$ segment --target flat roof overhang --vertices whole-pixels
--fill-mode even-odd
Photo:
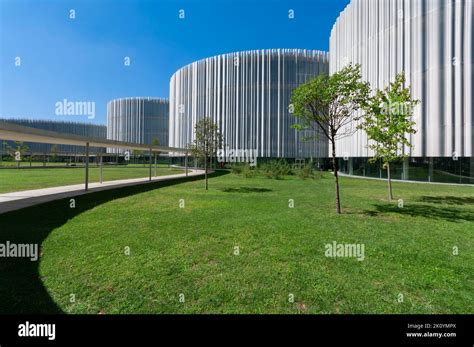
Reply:
[[[86,146],[88,142],[90,147],[118,148],[136,150],[143,150],[155,152],[169,152],[186,153],[190,151],[183,148],[165,147],[117,141],[99,138],[89,137],[72,134],[61,133],[57,132],[33,128],[19,125],[2,120],[0,120],[0,139],[5,140],[42,143],[67,145]]]

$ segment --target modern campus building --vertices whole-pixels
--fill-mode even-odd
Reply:
[[[253,150],[258,158],[283,158],[294,159],[329,158],[328,141],[320,132],[299,132],[291,127],[299,120],[292,115],[291,94],[295,88],[318,75],[335,73],[350,63],[360,64],[363,80],[370,82],[372,88],[384,88],[403,70],[414,98],[420,100],[414,111],[417,133],[408,137],[414,148],[405,148],[408,158],[392,166],[392,177],[402,179],[464,183],[474,183],[474,115],[473,111],[474,89],[473,83],[474,61],[473,0],[352,0],[338,18],[332,29],[330,39],[330,54],[315,50],[293,49],[275,49],[247,51],[218,55],[197,61],[183,67],[174,73],[170,80],[170,99],[140,97],[111,100],[107,106],[107,139],[144,144],[153,144],[157,138],[159,145],[183,148],[194,142],[194,126],[200,118],[209,117],[218,125],[228,150]],[[341,170],[351,174],[376,177],[386,177],[386,172],[379,163],[371,164],[368,160],[372,155],[367,137],[355,121],[351,124],[354,134],[338,141],[336,148]],[[89,136],[102,136],[106,127],[74,123],[15,120],[21,124],[63,132],[77,133]],[[37,144],[37,152],[49,151],[47,145]],[[320,135],[318,140],[304,141],[304,138]],[[60,146],[61,151],[71,149]],[[111,153],[121,152],[116,150],[107,150]]]
[[[379,1],[365,0],[352,0],[336,21],[330,36],[330,72],[334,73],[349,63],[361,63],[363,79],[371,83],[372,88],[382,88],[387,86],[397,73],[404,71],[407,81],[411,87],[413,97],[421,101],[414,111],[417,133],[409,137],[414,147],[405,151],[411,158],[394,168],[394,177],[406,179],[474,183],[474,167],[473,154],[474,148],[473,107],[474,91],[473,80],[474,44],[473,21],[473,0],[383,0]],[[368,165],[367,160],[372,154],[368,147],[367,135],[362,131],[357,131],[354,135],[343,139],[337,145],[337,155],[348,160],[341,160],[343,170],[354,174],[385,177],[386,173],[377,166]]]
[[[164,146],[168,145],[169,104],[167,99],[148,97],[132,97],[112,100],[107,105],[107,139],[142,144],[152,144]],[[108,149],[108,153],[116,153],[117,149]]]
[[[194,126],[200,118],[209,117],[217,124],[224,138],[225,145],[231,150],[255,150],[258,157],[285,158],[297,158],[326,157],[328,149],[327,142],[323,137],[317,141],[303,141],[303,137],[314,135],[313,133],[301,133],[291,127],[297,120],[291,113],[290,101],[291,93],[296,87],[320,74],[328,74],[329,70],[328,53],[314,50],[286,49],[268,49],[224,54],[196,61],[180,69],[171,77],[170,90],[169,147],[185,147],[194,141]]]
[[[89,137],[101,138],[106,139],[107,129],[105,125],[101,125],[89,123],[70,122],[49,120],[31,119],[4,119],[8,122],[33,128],[57,132],[77,135]],[[36,154],[49,154],[53,152],[62,155],[82,154],[85,152],[85,148],[80,146],[66,145],[56,145],[40,143],[33,143],[27,142],[24,144],[28,147],[26,152]],[[17,146],[13,141],[2,141],[1,142],[0,146],[1,152],[5,153],[8,152],[8,148],[16,148]],[[90,151],[96,153],[105,151],[101,148],[92,148],[91,146]]]

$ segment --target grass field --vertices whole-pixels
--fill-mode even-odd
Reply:
[[[12,168],[0,169],[0,193],[28,190],[83,183],[85,178],[85,168],[76,168],[72,167],[70,168],[43,168],[29,169],[25,168],[19,169]],[[109,181],[113,180],[149,177],[149,167],[138,164],[130,164],[126,166],[103,166],[103,181]],[[157,176],[183,173],[184,171],[179,169],[169,168],[165,165],[157,165]],[[89,170],[89,182],[99,182],[100,169],[95,165],[91,165]],[[152,167],[152,174],[154,174],[154,167]]]
[[[41,262],[17,259],[5,259],[0,262],[0,312],[126,313],[474,313],[474,188],[405,183],[394,183],[394,195],[404,201],[403,209],[386,201],[386,182],[341,177],[343,215],[335,215],[333,177],[329,174],[311,181],[288,176],[283,180],[272,180],[259,177],[247,178],[228,173],[211,178],[208,193],[200,180],[177,184],[163,183],[95,193],[77,198],[77,209],[69,209],[63,200],[0,215],[0,241],[42,243]],[[365,259],[325,257],[325,245],[333,242],[365,244]],[[294,208],[289,208],[289,198],[294,200]],[[458,247],[459,255],[453,255],[453,247]]]

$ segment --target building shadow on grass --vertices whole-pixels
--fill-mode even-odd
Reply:
[[[106,202],[142,193],[156,189],[191,181],[202,180],[203,176],[190,176],[162,182],[154,182],[138,185],[101,191],[75,197],[76,209],[69,208],[69,198],[54,201],[18,210],[0,214],[0,243],[35,244],[41,245],[51,231],[63,225],[76,216]],[[40,261],[32,261],[28,258],[0,258],[0,314],[31,313],[64,313],[53,300],[44,286],[39,273]],[[213,177],[225,175],[227,171],[216,171],[208,177]]]
[[[438,207],[431,205],[423,205],[419,204],[411,205],[406,205],[402,208],[400,208],[396,205],[382,204],[374,205],[375,210],[368,210],[364,211],[364,215],[375,217],[385,213],[394,213],[407,216],[416,217],[423,217],[431,219],[442,220],[453,222],[459,222],[463,221],[474,222],[474,213],[463,209],[452,207]]]
[[[468,197],[446,196],[423,196],[417,201],[428,203],[446,204],[451,205],[470,205],[474,204],[474,197]]]
[[[273,190],[271,189],[264,188],[248,187],[240,187],[238,188],[226,188],[222,189],[223,192],[234,193],[261,193],[270,192]]]

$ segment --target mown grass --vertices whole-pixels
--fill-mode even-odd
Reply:
[[[36,189],[83,183],[85,179],[85,171],[84,167],[72,167],[68,168],[23,168],[19,169],[13,168],[6,168],[0,169],[0,193],[12,192],[25,190]],[[103,181],[149,177],[149,166],[131,164],[127,166],[103,166]],[[165,165],[159,165],[157,168],[157,176],[176,174],[185,172],[179,169],[169,168]],[[91,163],[89,171],[89,182],[99,182],[100,170],[97,165]],[[154,165],[152,168],[152,175],[154,175]]]
[[[403,183],[394,183],[395,197],[403,199],[403,209],[386,201],[386,182],[341,177],[343,216],[335,213],[333,178],[328,173],[317,179],[303,180],[295,177],[273,180],[260,177],[248,178],[230,174],[210,179],[209,191],[204,191],[202,181],[188,182],[114,197],[110,191],[80,197],[77,210],[71,210],[61,201],[0,215],[1,239],[29,240],[37,232],[43,235],[41,260],[36,281],[41,283],[58,309],[68,313],[336,313],[472,313],[474,309],[474,251],[474,188]],[[325,244],[339,242],[365,244],[365,259],[361,262],[354,258],[329,258],[325,256]],[[35,312],[54,311],[44,300],[28,300],[28,307],[6,289],[0,289],[1,301],[10,303],[4,310]],[[28,288],[34,280],[14,275],[22,271],[22,266],[33,266],[17,259],[4,269],[6,274],[34,298],[34,291],[42,288]],[[289,198],[294,200],[294,208],[289,208]],[[459,255],[453,255],[453,247],[458,247]],[[70,302],[71,294],[75,294],[75,303]],[[8,281],[11,293],[16,288]]]

